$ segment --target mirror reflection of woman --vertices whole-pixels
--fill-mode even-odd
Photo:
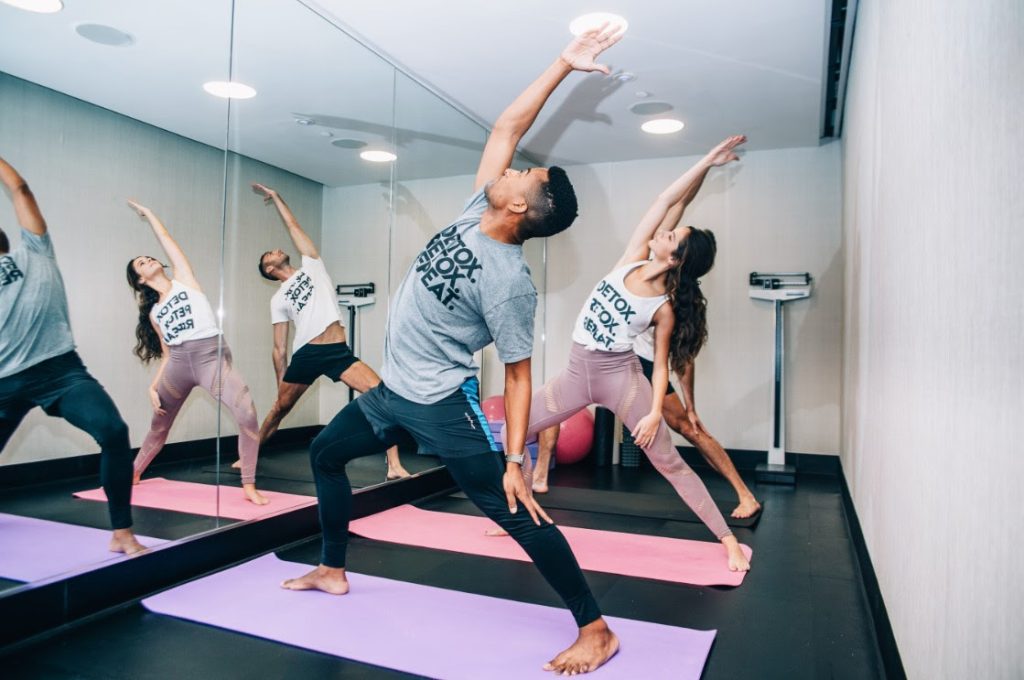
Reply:
[[[172,276],[168,277],[163,264],[151,256],[138,256],[129,261],[126,272],[128,283],[135,292],[139,310],[134,353],[145,363],[158,358],[161,362],[148,392],[153,411],[151,427],[134,462],[134,482],[138,483],[144,471],[163,447],[179,410],[194,387],[202,387],[230,410],[239,428],[238,447],[241,464],[241,479],[246,498],[259,506],[270,502],[255,487],[255,474],[259,445],[259,423],[248,387],[239,373],[234,370],[230,348],[219,339],[222,333],[210,303],[203,293],[186,256],[156,215],[148,208],[130,200],[128,205],[148,222],[171,263]]]

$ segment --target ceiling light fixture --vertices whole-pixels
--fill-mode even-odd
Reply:
[[[228,81],[211,81],[203,84],[203,89],[211,95],[223,98],[238,99],[248,99],[253,97],[257,94],[255,89],[247,85],[238,82]]]
[[[617,14],[602,12],[596,12],[582,15],[573,20],[570,24],[569,29],[574,36],[578,36],[587,31],[599,28],[605,23],[609,24],[609,28],[621,27],[620,32],[625,32],[628,28],[628,23],[625,18]]]
[[[55,13],[63,10],[63,4],[62,0],[0,0],[3,3],[19,9],[39,13]]]
[[[394,161],[398,158],[395,154],[387,151],[379,150],[368,150],[360,153],[361,158],[368,161],[381,163]]]
[[[628,107],[631,112],[637,115],[648,116],[663,114],[669,112],[674,108],[670,103],[656,100],[636,101]]]
[[[119,47],[129,46],[134,44],[134,39],[132,35],[108,25],[93,23],[84,23],[76,25],[75,30],[81,37],[95,43],[108,46]]]
[[[684,123],[677,119],[672,119],[667,118],[663,119],[656,119],[645,122],[641,127],[642,130],[650,134],[669,134],[677,132],[684,128]]]

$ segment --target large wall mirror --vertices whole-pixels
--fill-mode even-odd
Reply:
[[[456,217],[470,194],[487,130],[352,37],[338,18],[300,0],[189,2],[144,7],[111,0],[68,5],[55,14],[35,14],[0,3],[0,99],[0,154],[28,181],[46,219],[64,284],[77,354],[113,402],[127,427],[133,470],[133,530],[150,549],[232,523],[266,517],[316,502],[308,451],[313,436],[380,371],[390,297],[427,241]],[[90,568],[120,557],[107,549],[112,526],[101,487],[100,444],[50,405],[26,411],[0,453],[0,585],[12,593],[23,583]],[[355,460],[347,470],[356,489],[394,483],[438,467],[437,452],[402,450]],[[482,352],[481,396],[502,393],[501,365]],[[348,364],[334,353],[341,338],[369,370],[341,380]],[[13,251],[22,240],[9,195],[0,214]],[[539,290],[543,292],[543,252],[540,245],[528,254]],[[203,85],[213,81],[232,83],[234,98],[214,96]],[[315,303],[311,289],[320,297],[319,317],[307,322],[302,308]],[[134,352],[141,328],[145,362]]]

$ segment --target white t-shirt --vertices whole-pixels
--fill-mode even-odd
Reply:
[[[633,338],[647,330],[657,309],[669,299],[665,295],[646,297],[634,295],[625,286],[624,279],[630,271],[647,263],[647,260],[627,264],[611,272],[596,285],[580,312],[575,325],[572,340],[590,350],[617,352],[630,351],[633,347]]]
[[[188,341],[215,337],[221,334],[214,313],[206,296],[201,291],[187,286],[177,280],[173,280],[171,289],[165,300],[154,305],[150,312],[150,317],[158,327],[165,343],[170,346],[180,345]]]
[[[332,323],[341,322],[334,286],[321,259],[302,256],[302,266],[293,275],[281,283],[280,287],[271,300],[271,319],[274,324],[292,321],[295,325],[295,334],[292,347],[292,355],[310,341],[318,336]]]

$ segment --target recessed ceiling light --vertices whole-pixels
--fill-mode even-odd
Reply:
[[[373,162],[391,162],[396,160],[397,156],[391,152],[380,150],[368,150],[360,153],[360,157],[365,160]]]
[[[367,146],[367,142],[361,140],[348,138],[340,138],[332,141],[331,144],[339,148],[352,149],[360,149]]]
[[[662,114],[672,110],[674,108],[670,103],[662,101],[653,100],[649,101],[636,102],[629,106],[629,110],[635,114],[644,116]]]
[[[3,3],[19,9],[39,13],[55,13],[63,10],[63,4],[62,0],[0,0]]]
[[[203,84],[203,89],[208,93],[215,96],[223,98],[240,99],[248,99],[256,96],[256,90],[249,86],[238,82],[220,81],[211,81]]]
[[[309,126],[314,125],[316,121],[310,118],[301,117],[297,117],[293,120],[296,124],[304,126]]]
[[[91,23],[84,23],[76,26],[75,31],[82,37],[95,43],[110,46],[120,47],[134,45],[134,39],[132,35],[110,26],[101,24]]]
[[[578,36],[587,31],[599,28],[605,23],[609,24],[609,28],[621,27],[621,32],[625,32],[628,27],[628,23],[624,17],[616,14],[601,12],[596,12],[582,15],[573,20],[570,24],[569,30],[573,35]]]
[[[612,76],[614,80],[624,83],[634,81],[637,77],[634,73],[628,72],[623,71]]]
[[[638,98],[646,98],[651,96],[651,93],[644,91],[640,90],[642,91],[636,91],[634,95]]]
[[[652,134],[669,134],[677,132],[684,128],[684,123],[677,119],[669,119],[656,119],[645,122],[641,127],[642,131]]]

